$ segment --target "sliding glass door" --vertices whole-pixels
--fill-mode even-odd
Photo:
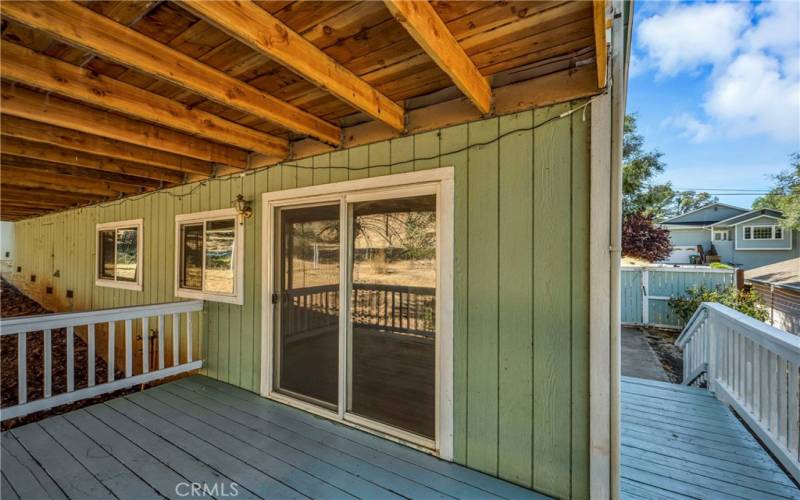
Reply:
[[[267,395],[326,416],[430,448],[438,446],[441,429],[440,402],[452,400],[441,392],[440,272],[441,224],[439,184],[430,183],[420,186],[292,198],[266,204],[270,255],[268,262],[272,312],[267,334],[269,339]]]
[[[348,376],[348,412],[432,439],[435,435],[436,329],[436,196],[424,196],[356,203],[350,206],[351,277]]]
[[[275,382],[277,390],[310,403],[334,410],[338,408],[339,366],[339,319],[340,251],[339,204],[279,209],[279,232],[276,240],[277,248],[275,293],[271,299],[275,306],[276,336]]]

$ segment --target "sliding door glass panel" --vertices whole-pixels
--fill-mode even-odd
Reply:
[[[205,267],[204,292],[234,293],[234,271],[235,219],[206,221],[205,244]]]
[[[352,258],[351,326],[349,342],[349,388],[348,411],[431,439],[435,438],[436,321],[436,196],[431,195],[353,204],[351,244]]]
[[[280,209],[279,259],[275,263],[280,266],[276,271],[276,329],[276,389],[296,397],[334,410],[338,407],[339,341],[340,230],[339,225],[339,205]]]
[[[133,228],[117,229],[116,252],[116,280],[121,281],[137,282],[137,229]]]
[[[103,230],[99,232],[99,250],[100,254],[99,265],[99,277],[105,279],[109,279],[113,280],[115,277],[115,231],[113,230]]]
[[[181,226],[181,261],[180,288],[198,290],[202,290],[203,228],[203,223],[197,224],[186,224]]]

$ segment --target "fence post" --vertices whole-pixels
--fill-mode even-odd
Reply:
[[[737,268],[735,271],[735,285],[737,289],[737,290],[742,291],[744,288],[744,270],[741,268]]]
[[[647,268],[642,269],[641,283],[643,295],[642,298],[642,323],[645,325],[649,324],[649,272]]]

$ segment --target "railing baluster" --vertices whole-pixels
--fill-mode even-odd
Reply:
[[[18,403],[23,405],[27,400],[27,353],[26,342],[27,332],[20,332],[18,335]]]
[[[142,336],[141,334],[142,342],[142,373],[149,373],[149,317],[143,317],[142,320]]]
[[[108,382],[113,382],[115,378],[115,357],[116,353],[115,348],[115,328],[116,324],[115,321],[108,321],[108,367],[107,365],[108,372]]]
[[[180,319],[178,314],[172,314],[172,339],[173,361],[173,366],[177,366],[181,363],[179,362],[180,354],[179,336],[180,328]]]
[[[124,321],[125,333],[125,374],[126,378],[132,376],[132,320],[128,319]]]
[[[777,371],[778,383],[777,398],[778,402],[777,423],[777,431],[776,433],[779,443],[786,446],[788,429],[787,422],[787,362],[780,357],[777,357]]]
[[[761,411],[761,358],[762,348],[760,344],[755,344],[753,356],[753,364],[752,368],[753,374],[753,389],[754,395],[752,405],[752,412],[758,419]]]
[[[771,393],[769,397],[769,413],[768,428],[775,434],[777,430],[778,412],[778,397],[777,390],[774,390],[777,386],[778,378],[778,365],[777,354],[770,352],[769,361],[769,371],[770,383],[769,385],[773,390],[769,391]]]
[[[158,319],[158,350],[159,366],[159,370],[164,368],[164,316],[159,314]]]
[[[66,328],[66,341],[67,363],[67,392],[74,392],[74,329],[73,325]]]
[[[191,363],[193,358],[192,353],[192,312],[186,312],[186,355],[187,363]]]
[[[51,329],[45,329],[43,333],[44,337],[44,397],[47,398],[52,395],[52,333]]]
[[[798,452],[800,452],[800,444],[798,441],[798,436],[800,432],[798,428],[798,422],[800,419],[800,396],[798,392],[800,385],[798,382],[798,365],[788,362],[787,403],[788,414],[787,418],[788,424],[787,442],[786,446],[794,457],[798,457]]]
[[[95,364],[95,324],[91,323],[87,325],[87,383],[88,387],[93,387],[95,384],[96,373]]]

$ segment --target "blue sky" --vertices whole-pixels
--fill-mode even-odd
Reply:
[[[639,129],[646,139],[646,148],[662,151],[667,170],[657,181],[671,181],[675,188],[705,190],[733,189],[750,192],[772,186],[770,175],[788,168],[789,153],[800,151],[800,1],[746,3],[742,2],[655,2],[641,1],[636,3],[633,51],[627,110],[638,115]],[[756,195],[718,195],[722,202],[749,207]]]

